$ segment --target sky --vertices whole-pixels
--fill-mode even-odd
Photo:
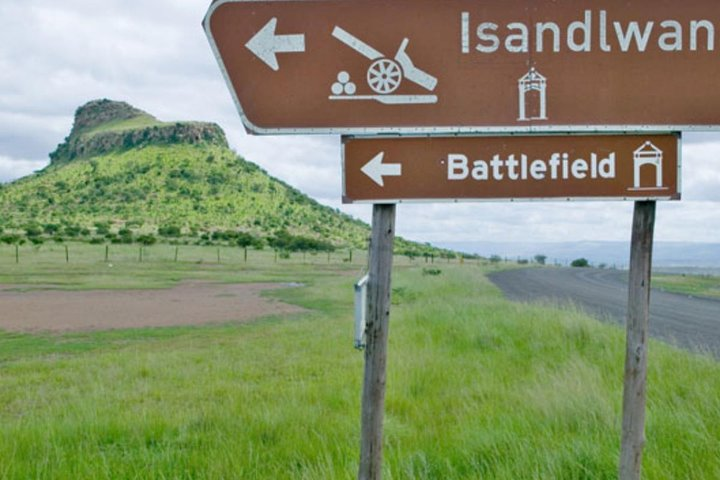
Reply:
[[[216,122],[226,131],[232,149],[272,174],[325,204],[369,222],[371,205],[341,205],[341,175],[340,138],[336,136],[305,136],[259,137],[246,134],[200,23],[211,1],[201,0],[0,0],[0,17],[4,22],[0,34],[0,182],[9,182],[48,165],[48,155],[70,132],[76,108],[93,99],[104,98],[125,101],[165,121],[194,120]],[[632,202],[546,202],[518,203],[479,203],[402,205],[398,206],[397,234],[416,241],[437,243],[482,241],[509,242],[625,241],[631,237]],[[656,242],[720,242],[720,133],[684,134],[683,147],[683,201],[658,203]]]

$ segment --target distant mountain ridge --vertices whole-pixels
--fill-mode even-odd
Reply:
[[[609,241],[547,242],[441,242],[440,245],[446,248],[488,256],[497,255],[513,260],[520,258],[531,260],[536,255],[546,255],[548,263],[557,263],[565,265],[578,258],[585,258],[595,265],[605,264],[610,267],[627,268],[630,254],[630,240],[626,242]],[[720,244],[706,243],[674,242],[656,241],[654,245],[653,264],[656,269],[665,268],[691,267],[716,271],[720,270]]]

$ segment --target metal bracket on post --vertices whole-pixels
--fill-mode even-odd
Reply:
[[[369,275],[365,275],[354,285],[355,299],[355,325],[354,348],[361,351],[365,349],[366,345],[366,338],[365,334],[367,307],[367,284],[369,280]]]

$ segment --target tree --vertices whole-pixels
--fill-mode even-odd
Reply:
[[[571,262],[571,266],[574,267],[582,268],[589,267],[589,262],[587,259],[583,258],[578,258],[580,259],[576,259]]]
[[[262,247],[263,243],[262,239],[255,237],[249,233],[243,232],[237,232],[236,244],[241,247],[248,247],[252,246],[256,248]]]
[[[545,265],[546,264],[547,256],[542,254],[538,254],[534,256],[534,258],[535,262],[541,265]]]

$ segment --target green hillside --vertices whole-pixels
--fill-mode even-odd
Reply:
[[[369,232],[368,225],[338,211],[321,205],[299,191],[270,176],[256,165],[246,161],[228,148],[224,132],[216,125],[193,122],[165,123],[124,103],[102,100],[92,102],[78,109],[72,134],[50,155],[52,162],[46,169],[0,188],[0,234],[6,243],[27,239],[36,242],[73,238],[96,242],[168,241],[189,243],[230,242],[322,249],[341,247],[365,248]],[[430,247],[398,240],[398,248],[420,254],[430,251]]]

